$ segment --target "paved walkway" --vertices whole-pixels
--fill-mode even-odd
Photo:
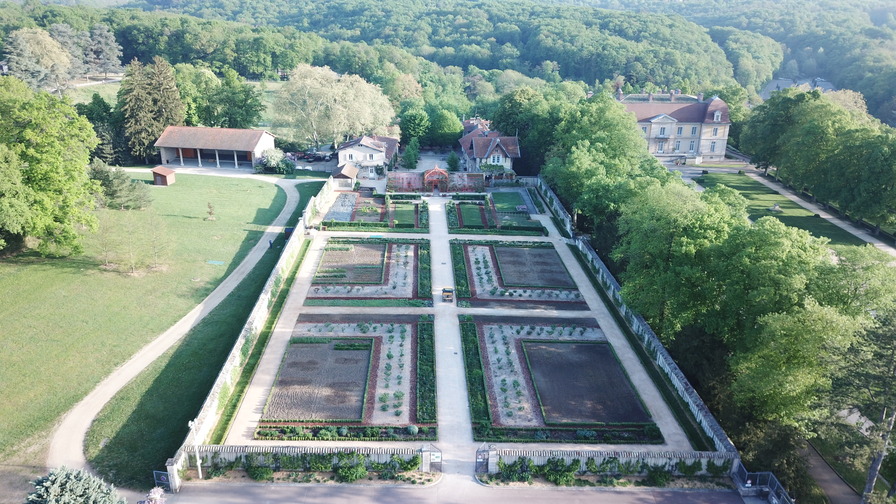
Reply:
[[[859,504],[861,501],[861,496],[845,483],[836,471],[828,464],[811,444],[807,443],[807,447],[804,453],[808,463],[808,471],[813,480],[821,487],[831,504]]]
[[[84,445],[87,432],[94,419],[105,405],[128,383],[177,342],[219,304],[246,276],[268,250],[268,241],[276,238],[299,203],[295,186],[300,183],[315,182],[320,180],[288,180],[254,175],[243,170],[189,169],[177,169],[178,173],[255,178],[281,186],[288,197],[284,208],[240,264],[197,306],[164,333],[142,348],[130,359],[114,371],[62,418],[52,435],[46,465],[52,468],[63,466],[74,468],[89,468],[84,452]],[[147,169],[128,169],[127,171],[145,172]]]

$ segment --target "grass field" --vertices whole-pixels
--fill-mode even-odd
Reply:
[[[4,411],[0,431],[0,454],[7,455],[18,443],[48,429],[58,417],[90,391],[106,375],[148,341],[165,330],[206,296],[247,253],[253,240],[257,240],[264,225],[273,220],[285,202],[285,194],[272,184],[251,180],[180,175],[174,187],[150,189],[154,200],[150,209],[138,212],[100,211],[105,231],[87,236],[85,255],[62,259],[46,259],[28,254],[0,261],[0,292],[16,293],[0,305],[3,347],[17,351],[0,353],[0,407]],[[154,236],[161,266],[150,272],[144,267],[132,274],[102,267],[100,255],[114,241],[126,257],[150,236]],[[302,185],[304,201],[319,188],[319,183]],[[208,201],[214,204],[217,221],[205,221]]]
[[[147,489],[151,484],[151,469],[164,469],[164,463],[179,447],[187,433],[187,421],[195,417],[215,380],[262,288],[279,256],[274,252],[265,255],[244,281],[214,310],[181,341],[129,384],[107,405],[91,427],[87,442],[87,456],[94,468],[115,484]],[[319,191],[321,184],[304,184],[300,186],[300,204],[290,221],[296,220],[310,197]],[[282,236],[274,243],[276,251],[284,245]]]
[[[397,224],[409,224],[414,228],[416,225],[416,204],[396,203],[394,205],[394,218],[397,222]]]
[[[117,102],[117,94],[121,86],[120,82],[111,82],[107,83],[79,87],[70,89],[65,92],[65,96],[71,99],[72,103],[89,103],[94,93],[98,93],[107,103],[114,107]]]
[[[519,193],[515,192],[492,192],[492,196],[495,208],[498,212],[516,212],[518,206],[523,206],[525,203]]]
[[[461,204],[457,206],[460,211],[464,227],[477,226],[484,226],[484,222],[482,214],[482,206],[471,204]]]
[[[865,245],[864,241],[823,219],[815,217],[813,213],[805,209],[782,195],[745,175],[735,174],[711,173],[699,177],[696,181],[705,187],[723,184],[740,192],[748,201],[747,210],[751,219],[755,220],[764,216],[774,216],[786,224],[795,227],[806,230],[816,236],[829,238],[832,244],[839,245]],[[777,203],[780,207],[781,212],[775,212],[768,210]]]

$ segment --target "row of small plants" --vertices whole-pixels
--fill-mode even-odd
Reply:
[[[545,209],[544,205],[541,200],[540,196],[536,188],[532,187],[528,187],[527,190],[529,194],[531,199],[534,203],[540,214],[541,213],[545,213]]]
[[[474,439],[478,441],[493,442],[505,442],[572,443],[639,444],[661,444],[665,441],[659,429],[654,423],[636,424],[628,424],[622,423],[599,426],[595,424],[589,424],[585,427],[558,427],[554,426],[536,427],[496,427],[488,423],[482,422],[474,425]]]
[[[391,298],[371,299],[361,298],[357,299],[335,298],[331,299],[325,298],[312,298],[305,301],[304,306],[345,306],[368,307],[432,307],[432,299],[413,299]]]
[[[417,395],[417,401],[416,420],[420,423],[437,423],[436,394],[436,366],[435,359],[434,326],[431,315],[426,315],[427,320],[418,322],[417,327],[417,377],[416,381]]]
[[[332,472],[336,481],[348,483],[369,477],[370,472],[378,473],[380,479],[387,480],[398,479],[400,473],[418,470],[420,463],[420,456],[416,455],[407,460],[396,454],[392,455],[389,461],[380,463],[370,460],[366,455],[355,452],[339,452],[332,454],[314,454],[284,455],[276,453],[258,454],[246,454],[242,461],[242,465],[251,479],[258,481],[272,481],[274,472]],[[207,473],[211,476],[223,474],[214,463]],[[231,463],[229,468],[235,468],[235,464]]]
[[[429,218],[428,203],[425,201],[421,201],[418,205],[418,223],[420,228],[424,229],[428,229],[429,225]]]
[[[482,479],[487,481],[492,480],[504,482],[530,482],[536,477],[541,477],[550,482],[560,486],[589,485],[598,484],[616,486],[622,476],[645,476],[640,480],[635,482],[636,485],[661,487],[667,485],[675,475],[691,478],[704,471],[711,477],[718,478],[727,474],[731,467],[730,459],[718,464],[707,459],[705,469],[702,460],[695,460],[691,462],[680,460],[674,463],[650,464],[643,460],[622,461],[615,457],[609,457],[598,464],[593,457],[586,460],[583,469],[581,459],[572,459],[568,464],[564,459],[553,457],[541,465],[534,464],[532,460],[526,457],[521,457],[511,463],[507,463],[502,460],[498,461],[499,473]],[[577,478],[588,474],[605,476],[595,483]]]
[[[532,248],[553,248],[554,246],[550,241],[520,241],[498,240],[451,239],[450,244],[471,245],[478,245],[498,247],[509,247]]]
[[[330,441],[409,441],[428,440],[433,441],[437,439],[437,427],[410,425],[405,427],[383,426],[357,426],[343,425],[339,426],[331,425],[317,426],[271,423],[259,425],[255,431],[254,438],[258,440],[307,440]],[[327,420],[327,422],[339,422],[339,420]]]
[[[451,199],[457,201],[485,201],[487,196],[483,193],[475,194],[463,194],[459,193],[451,195]]]

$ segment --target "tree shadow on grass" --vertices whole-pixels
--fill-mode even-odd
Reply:
[[[165,470],[165,461],[174,455],[188,433],[188,422],[196,417],[259,295],[279,255],[271,252],[263,258],[248,277],[174,348],[122,390],[104,409],[88,436],[87,453],[92,467],[106,479],[119,486],[143,490],[152,487],[152,470]],[[283,237],[277,240],[282,249]]]

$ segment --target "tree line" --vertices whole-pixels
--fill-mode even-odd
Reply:
[[[835,205],[840,211],[875,224],[878,228],[896,223],[896,134],[893,129],[868,116],[861,95],[844,91],[823,94],[817,91],[786,89],[774,94],[771,99],[754,109],[744,128],[740,143],[745,151],[751,153],[753,162],[767,170],[774,166],[778,178],[826,203]]]
[[[724,53],[702,29],[676,16],[618,12],[538,3],[529,1],[512,2],[457,0],[435,4],[397,0],[362,2],[357,0],[321,1],[296,3],[283,0],[271,2],[252,1],[235,4],[194,0],[172,7],[170,3],[150,1],[147,6],[173,10],[201,17],[247,21],[258,24],[292,26],[318,34],[328,39],[395,45],[444,66],[510,69],[541,77],[557,74],[562,78],[592,83],[621,76],[636,86],[651,83],[667,87],[684,87],[728,84],[732,82],[732,68]]]
[[[591,233],[595,247],[618,274],[627,303],[647,319],[740,450],[747,467],[774,471],[799,500],[810,493],[811,484],[800,449],[818,426],[832,421],[843,406],[861,404],[885,425],[891,419],[894,397],[890,385],[896,340],[889,322],[896,313],[896,275],[889,256],[871,247],[831,247],[827,240],[785,225],[772,216],[752,222],[747,218],[745,199],[735,191],[722,185],[699,194],[649,156],[633,118],[606,92],[587,100],[566,106],[554,127],[553,145],[546,158],[542,174],[576,216],[580,227]],[[862,449],[885,453],[879,437],[870,439]]]

